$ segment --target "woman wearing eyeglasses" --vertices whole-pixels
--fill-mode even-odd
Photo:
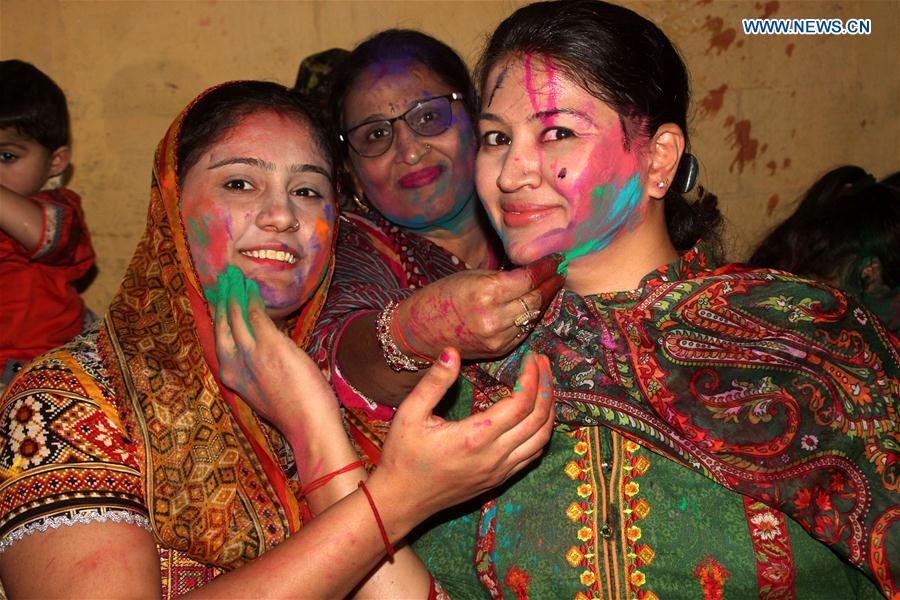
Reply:
[[[483,211],[474,187],[474,164],[477,147],[472,116],[475,112],[474,88],[465,64],[448,45],[417,31],[386,30],[361,43],[342,62],[335,75],[332,102],[343,149],[344,167],[349,173],[359,213],[343,216],[336,251],[336,268],[329,298],[314,336],[313,356],[330,376],[341,400],[359,422],[357,440],[370,456],[376,456],[380,437],[395,405],[412,388],[445,345],[457,347],[464,359],[495,357],[507,352],[521,340],[563,281],[556,273],[559,258],[552,257],[510,272],[498,272],[504,261],[501,245]]]

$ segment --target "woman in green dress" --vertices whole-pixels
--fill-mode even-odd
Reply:
[[[481,104],[476,179],[478,191],[513,263],[524,264],[554,252],[565,252],[566,284],[520,347],[504,359],[467,369],[468,387],[448,412],[458,418],[484,408],[510,391],[527,350],[550,356],[561,423],[541,461],[482,504],[438,519],[415,543],[416,550],[452,596],[563,598],[846,598],[896,595],[900,504],[897,475],[897,391],[900,387],[897,342],[870,311],[838,290],[778,271],[719,264],[702,239],[717,210],[708,204],[690,205],[680,197],[693,163],[686,158],[689,90],[686,68],[667,37],[652,23],[628,9],[591,0],[537,3],[521,8],[498,27],[480,61]]]

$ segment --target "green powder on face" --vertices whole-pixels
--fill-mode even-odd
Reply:
[[[228,280],[224,274],[219,274],[216,278],[216,283],[211,285],[204,286],[203,289],[204,296],[209,304],[214,307],[214,312],[218,315],[220,309],[219,304],[220,298],[227,298]]]
[[[249,321],[248,305],[249,301],[247,281],[240,270],[232,265],[229,265],[226,270],[226,276],[229,281],[229,299],[237,302],[240,306],[243,319],[250,334],[255,340],[255,335]]]
[[[567,275],[567,267],[570,261],[571,260],[588,254],[597,246],[598,240],[594,239],[580,246],[575,247],[566,252],[564,260],[560,264],[557,269],[557,274]]]
[[[598,244],[600,240],[596,239],[592,239],[581,245],[574,247],[565,252],[564,259],[557,269],[557,273],[561,273],[567,268],[568,264],[571,260],[585,255],[591,252]],[[596,187],[590,194],[592,203],[599,203],[605,201],[611,196],[615,189],[612,185],[607,184]]]
[[[206,222],[202,223],[202,226],[196,222],[193,218],[189,218],[188,222],[194,233],[197,242],[204,247],[209,245],[209,239],[208,232],[206,228]]]
[[[203,289],[204,296],[209,304],[215,307],[218,301],[218,295],[217,286],[208,285],[210,286],[204,286]]]
[[[260,308],[265,309],[265,305],[261,297],[261,293],[257,282],[251,279],[247,281],[247,289],[248,297],[250,302],[254,302],[258,304]]]

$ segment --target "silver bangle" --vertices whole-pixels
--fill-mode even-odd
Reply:
[[[386,363],[393,370],[397,372],[405,371],[416,372],[431,365],[432,363],[410,357],[403,353],[394,341],[391,331],[391,327],[395,317],[395,313],[399,305],[392,300],[379,314],[376,321],[376,335]]]

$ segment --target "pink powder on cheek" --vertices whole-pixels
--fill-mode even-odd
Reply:
[[[593,209],[588,199],[597,186],[612,184],[619,187],[629,178],[640,169],[639,150],[633,148],[626,152],[624,148],[624,137],[619,122],[609,125],[605,131],[598,131],[596,138],[597,142],[591,150],[583,171],[575,176],[569,199],[570,203],[575,204],[579,219],[591,218]]]
[[[364,159],[353,159],[353,169],[359,179],[367,199],[383,214],[391,221],[398,216],[402,217],[406,215],[406,201],[404,197],[394,192],[394,182],[391,176],[392,171],[391,164],[396,149],[392,147],[386,154],[376,158]]]
[[[331,253],[332,243],[332,238],[334,234],[334,209],[330,205],[325,207],[322,214],[318,217],[313,228],[312,234],[305,245],[305,249],[312,257],[307,271],[298,274],[298,282],[300,289],[300,295],[304,302],[308,299],[324,276]]]
[[[232,221],[230,212],[226,210],[216,210],[214,214],[213,222],[219,224],[218,235],[215,227],[211,227],[210,243],[207,249],[207,254],[213,263],[221,266],[221,270],[216,273],[224,272],[224,268],[230,259],[230,247],[233,240],[232,225]]]

